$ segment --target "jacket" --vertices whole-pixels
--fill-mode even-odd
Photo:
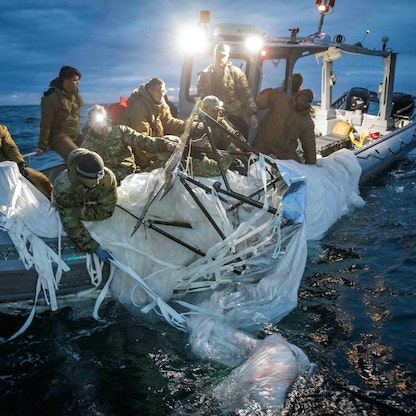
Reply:
[[[136,165],[134,155],[131,149],[147,152],[167,152],[167,146],[168,142],[162,138],[154,138],[140,134],[130,127],[122,125],[114,125],[110,124],[107,133],[103,135],[98,135],[86,124],[83,129],[84,137],[84,141],[82,147],[86,148],[99,154],[103,159],[104,163],[116,176],[118,181],[120,181],[130,174],[140,171],[140,167]]]
[[[17,146],[11,136],[9,131],[7,127],[1,124],[0,125],[0,162],[7,161],[12,161],[18,163],[23,163],[24,159]]]
[[[131,127],[138,132],[153,137],[162,137],[165,135],[179,135],[184,132],[185,124],[183,120],[173,117],[168,106],[163,97],[160,103],[153,101],[144,84],[133,91],[127,102],[127,108],[120,116],[118,120],[118,124],[123,124]]]
[[[198,95],[201,99],[209,95],[213,95],[219,98],[224,104],[224,108],[228,114],[236,115],[242,117],[250,116],[257,113],[257,106],[248,83],[247,77],[243,71],[228,61],[224,68],[223,76],[219,75],[214,72],[214,65],[212,64],[198,73],[197,89]]]
[[[94,221],[107,219],[112,216],[117,202],[117,183],[115,175],[108,168],[104,168],[105,174],[96,187],[92,188],[85,186],[78,175],[75,170],[77,158],[81,155],[90,152],[88,149],[79,148],[74,150],[69,154],[67,162],[68,169],[60,173],[54,182],[53,195],[53,200],[59,212],[63,227],[69,236],[80,248],[86,252],[91,253],[95,252],[99,245],[92,237],[82,221]]]
[[[80,133],[80,110],[83,103],[82,97],[78,91],[71,94],[67,93],[63,88],[61,83],[58,78],[51,82],[51,87],[44,94],[41,101],[41,110],[40,135],[38,143],[38,147],[45,150],[48,147],[49,139],[59,133],[63,133],[75,141],[78,137]]]
[[[300,158],[297,151],[299,138],[304,154],[305,163],[313,165],[316,161],[316,145],[313,120],[310,115],[310,107],[302,111],[297,111],[292,100],[285,92],[278,88],[274,89],[269,88],[261,92],[256,100],[259,109],[269,108],[267,115],[260,125],[255,139],[253,143],[253,147],[260,152],[266,154],[271,154],[282,160],[291,159],[301,162]]]

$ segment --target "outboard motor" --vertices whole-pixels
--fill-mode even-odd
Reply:
[[[403,93],[395,92],[393,95],[393,104],[391,117],[396,118],[409,118],[413,114],[415,107],[414,102],[414,98],[412,95]]]
[[[363,113],[368,111],[369,106],[370,102],[370,91],[366,88],[359,87],[351,88],[347,95],[346,102],[346,110],[353,111],[357,110],[361,110]]]

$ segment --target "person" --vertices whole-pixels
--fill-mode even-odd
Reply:
[[[247,140],[250,129],[245,119],[249,118],[252,128],[258,128],[257,111],[257,106],[249,85],[245,73],[239,68],[233,65],[229,60],[230,47],[223,43],[218,43],[214,49],[214,63],[209,66],[198,73],[197,88],[198,96],[202,99],[210,95],[214,95],[224,103],[225,115],[229,120],[240,132]]]
[[[64,229],[72,240],[84,251],[88,253],[96,253],[101,260],[108,261],[112,258],[111,253],[94,240],[82,221],[94,221],[107,219],[112,216],[117,202],[117,179],[111,170],[104,166],[103,159],[96,153],[84,148],[77,148],[70,152],[67,159],[68,168],[59,175],[54,182],[53,199],[59,213]]]
[[[219,160],[224,169],[236,169],[240,171],[240,167],[235,160],[238,155],[240,157],[244,155],[239,150],[239,146],[231,141],[231,136],[227,132],[234,132],[234,128],[223,115],[223,102],[216,97],[211,95],[204,98],[199,106],[202,111],[200,119],[204,120],[206,127],[205,135],[200,138],[191,139],[191,143],[194,153],[204,153],[208,158]],[[216,150],[212,150],[211,140],[212,140]]]
[[[292,77],[292,82],[291,95],[294,96],[299,92],[303,83],[303,78],[302,74],[298,73],[294,73]]]
[[[6,126],[0,123],[0,162],[7,161],[11,161],[17,163],[20,173],[32,183],[40,191],[49,199],[51,199],[51,194],[53,186],[49,179],[42,173],[26,165],[24,158]]]
[[[150,151],[158,154],[159,160],[166,162],[177,145],[173,137],[165,138],[155,138],[141,134],[129,127],[124,125],[113,125],[111,121],[107,116],[105,108],[99,105],[95,105],[88,111],[88,119],[83,129],[84,141],[81,146],[99,154],[103,159],[106,166],[113,171],[116,176],[118,183],[128,175],[134,173],[142,171],[136,163],[132,149],[145,152]]]
[[[204,97],[199,108],[218,123],[222,125],[228,130],[232,132],[235,131],[233,127],[223,115],[224,109],[223,102],[218,99],[218,97],[211,95]],[[222,150],[228,150],[231,143],[230,135],[225,132],[221,127],[217,125],[208,119],[206,121],[212,135],[216,148]]]
[[[259,108],[270,108],[265,118],[262,122],[258,130],[253,146],[256,150],[262,153],[272,155],[279,159],[291,159],[308,164],[315,164],[316,160],[316,145],[314,129],[314,123],[311,117],[311,104],[313,100],[313,92],[309,89],[301,89],[294,97],[290,97],[279,88],[274,89],[268,88],[260,93],[256,100]],[[303,161],[300,157],[297,152],[298,144],[299,139],[303,150]]]
[[[64,66],[60,69],[59,76],[50,82],[50,87],[44,94],[41,101],[41,110],[40,133],[39,140],[35,151],[38,155],[44,152],[48,147],[58,153],[66,161],[69,153],[80,145],[83,139],[80,133],[80,109],[83,104],[83,100],[78,90],[78,86],[81,74],[76,68],[69,66]]]
[[[142,85],[138,88],[134,89],[127,101],[127,107],[119,117],[118,123],[132,128],[138,132],[150,137],[163,137],[168,135],[179,136],[184,132],[185,126],[185,121],[172,116],[170,109],[164,98],[166,91],[166,87],[164,81],[159,78],[153,78],[146,83]],[[148,171],[153,169],[162,165],[156,154],[135,151],[136,160],[142,169]]]

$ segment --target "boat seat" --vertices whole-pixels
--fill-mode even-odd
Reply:
[[[316,139],[316,145],[317,153],[324,157],[342,148],[352,148],[352,144],[349,135],[343,135],[334,133],[330,133],[323,136],[318,136]]]

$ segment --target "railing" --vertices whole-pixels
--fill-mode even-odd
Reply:
[[[22,155],[25,160],[26,163],[29,167],[31,164],[31,158],[32,156],[36,156],[38,154],[35,152],[29,152],[31,153],[27,153]]]
[[[346,102],[346,97],[347,99],[348,92],[346,92],[342,95],[336,100],[332,102],[332,107],[335,109],[340,109],[344,107]]]

